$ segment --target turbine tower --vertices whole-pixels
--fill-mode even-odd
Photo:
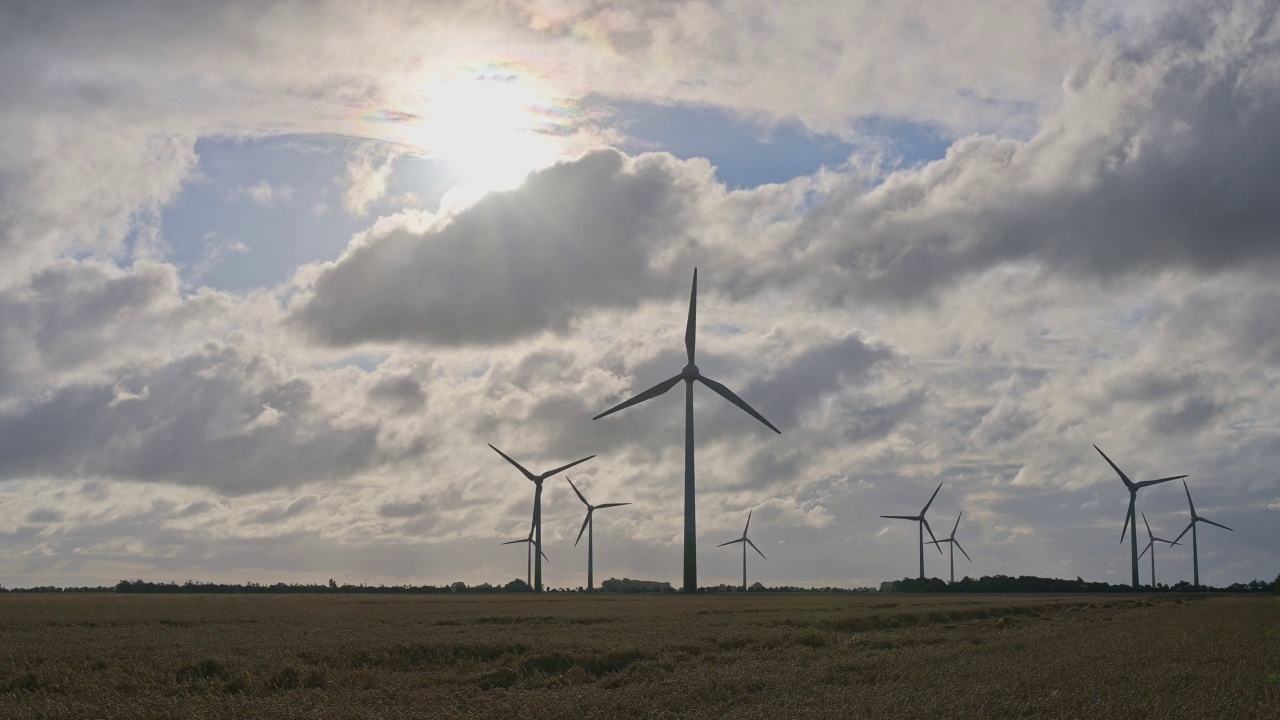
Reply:
[[[747,592],[748,588],[747,583],[747,557],[746,548],[748,544],[764,559],[768,559],[754,544],[747,536],[752,510],[749,513],[742,537],[738,539],[733,540],[717,545],[717,547],[723,547],[731,544],[742,543],[743,561],[743,592]]]
[[[1183,482],[1189,504],[1191,516],[1191,520],[1187,527],[1183,530],[1175,540],[1175,544],[1190,530],[1192,534],[1193,544],[1193,561],[1194,583],[1196,588],[1200,587],[1198,568],[1198,552],[1197,535],[1195,527],[1197,522],[1204,522],[1230,531],[1234,531],[1226,526],[1207,519],[1197,515],[1184,479]]]
[[[527,538],[504,542],[500,545],[523,543],[528,543],[527,554],[527,572],[526,583],[532,591],[532,549],[537,544],[534,538],[534,533],[535,525],[531,522],[530,530]],[[549,560],[539,546],[538,551],[542,559]]]
[[[1140,585],[1138,567],[1138,552],[1136,542],[1136,497],[1139,489],[1177,479],[1184,479],[1187,475],[1174,476],[1153,480],[1133,483],[1107,455],[1094,444],[1095,448],[1115,471],[1128,489],[1130,497],[1121,539],[1122,544],[1127,531],[1131,541],[1132,588],[1136,591]],[[1128,530],[1132,526],[1132,531]]]
[[[584,531],[588,531],[588,591],[594,590],[593,577],[593,512],[598,509],[628,505],[632,503],[608,503],[595,506],[590,504],[567,476],[565,477],[579,498],[587,508],[587,513],[582,527],[574,545],[576,547],[581,538]]]
[[[926,529],[929,533],[931,538],[936,545],[936,539],[933,534],[925,516],[926,513],[941,487],[943,483],[940,483],[938,487],[928,501],[918,516],[880,516],[881,518],[892,519],[901,519],[915,521],[919,523],[919,559],[920,565],[919,576],[920,580],[925,578],[923,540],[923,534]],[[938,546],[939,553],[942,554],[940,546]]]
[[[775,432],[781,434],[779,430],[725,386],[700,374],[695,362],[697,271],[695,267],[693,278],[685,340],[688,362],[680,373],[625,401],[594,417],[594,420],[664,394],[684,379],[686,386],[685,421],[685,486],[684,569],[683,590],[688,593],[697,593],[695,480],[694,457],[693,383],[699,381],[761,422]]]
[[[533,520],[536,544],[540,552],[535,562],[534,587],[535,592],[542,592],[541,517],[541,497],[544,480],[562,471],[594,458],[595,455],[580,459],[540,475],[535,475],[490,443],[491,448],[519,470],[526,478],[535,484]]]
[[[1151,553],[1151,586],[1154,590],[1156,586],[1155,569],[1155,559],[1154,544],[1157,542],[1163,542],[1171,546],[1178,544],[1177,542],[1155,537],[1151,530],[1144,513],[1141,513],[1146,527],[1149,538],[1149,542],[1139,556],[1139,558],[1146,554],[1149,550]]]
[[[963,513],[958,516],[952,532],[950,536],[941,540],[931,540],[929,544],[935,544],[940,546],[941,542],[950,544],[950,583],[954,585],[954,549],[959,548],[967,560],[972,561],[959,543],[955,538],[955,533]]]

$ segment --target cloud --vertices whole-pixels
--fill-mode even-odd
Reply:
[[[287,184],[273,185],[264,180],[253,185],[235,187],[229,193],[232,200],[247,199],[253,203],[264,208],[271,208],[291,202],[293,195],[293,188]]]
[[[391,225],[354,245],[340,260],[325,266],[314,281],[314,293],[294,309],[294,318],[321,340],[336,345],[407,340],[443,344],[503,342],[549,330],[563,331],[579,316],[602,308],[628,306],[671,287],[672,268],[658,258],[694,242],[684,231],[699,191],[707,185],[710,170],[704,162],[680,162],[662,154],[630,158],[609,149],[534,173],[519,190],[491,195],[453,217],[423,231]],[[679,267],[678,276],[685,277],[689,267]]]
[[[347,211],[355,215],[364,215],[368,213],[370,205],[384,196],[387,190],[388,182],[395,163],[396,155],[387,146],[368,144],[357,151],[346,167],[346,180],[347,186],[343,196],[343,204]]]
[[[233,348],[211,344],[202,351],[155,367],[123,373],[119,381],[127,387],[146,388],[146,394],[117,404],[113,386],[100,384],[71,384],[0,415],[0,477],[98,477],[145,480],[213,487],[228,495],[347,476],[374,467],[379,460],[376,422],[342,422],[312,397],[317,390],[311,381],[286,376],[267,359],[245,354]]]
[[[1206,274],[1232,268],[1273,268],[1280,250],[1273,239],[1280,212],[1265,191],[1280,173],[1280,130],[1271,120],[1280,110],[1280,76],[1273,51],[1276,7],[1257,4],[1211,5],[1189,3],[1131,43],[1116,41],[1073,70],[1063,85],[1060,105],[1045,117],[1037,134],[1025,142],[988,136],[970,136],[954,143],[945,157],[918,170],[896,173],[870,193],[855,186],[833,194],[810,214],[794,243],[835,270],[824,272],[828,293],[907,304],[935,298],[937,290],[1004,263],[1031,262],[1047,272],[1071,274],[1087,283],[1112,282],[1133,274],[1178,268]]]

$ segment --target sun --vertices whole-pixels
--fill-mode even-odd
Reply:
[[[460,175],[465,195],[476,195],[514,188],[532,171],[553,163],[561,153],[555,130],[561,118],[555,103],[534,84],[517,72],[489,70],[484,72],[472,72],[437,83],[425,89],[425,109],[415,131],[415,141],[432,157],[445,161]]]

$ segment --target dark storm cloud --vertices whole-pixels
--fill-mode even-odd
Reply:
[[[1093,279],[1114,279],[1155,269],[1181,267],[1207,272],[1233,267],[1272,267],[1280,254],[1280,206],[1273,191],[1280,177],[1280,78],[1278,70],[1276,3],[1188,5],[1133,44],[1108,50],[1074,71],[1064,84],[1061,106],[1045,120],[1039,133],[1025,144],[986,136],[956,141],[944,158],[912,174],[901,173],[867,195],[858,188],[835,194],[813,212],[795,239],[796,246],[833,261],[841,271],[827,274],[827,291],[914,303],[968,275],[1008,262],[1033,261],[1053,272],[1067,272]]]
[[[662,250],[692,242],[684,233],[689,220],[691,181],[682,176],[687,166],[661,154],[630,159],[615,151],[604,150],[534,173],[520,189],[488,196],[441,227],[421,233],[402,228],[370,239],[324,270],[315,281],[314,294],[295,313],[294,318],[326,343],[346,346],[362,342],[412,340],[444,344],[475,343],[496,344],[549,329],[565,329],[576,317],[602,307],[630,306],[653,294],[670,296],[676,288],[653,261]]]
[[[244,354],[232,348],[210,345],[202,353],[180,358],[158,368],[124,373],[117,384],[80,384],[63,387],[0,416],[0,477],[106,477],[159,481],[212,487],[227,493],[243,493],[272,487],[347,476],[377,462],[377,423],[336,425],[314,398],[312,385],[306,380],[281,378],[265,358]],[[119,385],[131,388],[132,394],[122,396]]]

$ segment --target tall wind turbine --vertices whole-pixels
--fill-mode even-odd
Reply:
[[[950,536],[941,540],[931,540],[929,544],[935,544],[940,546],[941,542],[950,544],[950,583],[954,585],[954,549],[959,548],[967,560],[972,561],[954,536],[958,526],[962,513],[958,516],[952,532]]]
[[[1183,482],[1189,504],[1191,516],[1191,520],[1187,527],[1183,530],[1175,540],[1175,544],[1190,530],[1192,534],[1193,544],[1193,560],[1194,582],[1195,587],[1199,587],[1198,558],[1198,553],[1197,536],[1195,526],[1197,522],[1204,522],[1230,531],[1234,531],[1228,527],[1202,517],[1197,515],[1184,479]]]
[[[695,267],[685,339],[688,361],[680,373],[625,401],[594,417],[594,420],[664,394],[682,380],[686,382],[685,433],[685,484],[684,573],[683,590],[688,593],[697,592],[695,480],[694,457],[693,382],[699,381],[764,424],[775,432],[781,434],[779,430],[725,386],[700,374],[695,362],[697,271]]]
[[[501,545],[524,543],[528,543],[527,556],[527,575],[526,582],[529,588],[533,589],[532,580],[532,549],[537,544],[534,538],[534,534],[535,524],[531,523],[530,530],[527,538],[504,542]],[[539,546],[538,551],[542,559],[549,560]]]
[[[743,592],[748,591],[747,580],[747,557],[746,548],[748,544],[764,559],[768,559],[754,544],[747,536],[752,510],[749,513],[742,537],[738,539],[733,540],[717,545],[717,547],[723,547],[731,544],[742,543],[743,561]]]
[[[490,443],[491,448],[519,470],[526,478],[535,484],[534,510],[533,521],[537,547],[541,550],[541,497],[544,480],[562,471],[594,458],[595,455],[580,459],[540,475],[535,475]],[[542,592],[542,557],[540,553],[535,562],[534,588],[536,592]]]
[[[919,576],[921,580],[925,578],[923,540],[924,531],[928,530],[931,538],[936,543],[936,539],[933,534],[925,516],[926,513],[941,487],[943,483],[940,484],[924,507],[919,515],[915,516],[880,516],[881,518],[892,519],[901,519],[915,521],[919,523],[919,559],[920,565]],[[938,546],[939,553],[942,554],[940,546]]]
[[[1154,544],[1157,542],[1163,542],[1171,546],[1178,544],[1176,541],[1170,541],[1160,538],[1154,536],[1151,530],[1144,513],[1141,513],[1146,527],[1149,538],[1149,542],[1139,556],[1139,558],[1146,554],[1149,550],[1151,553],[1151,586],[1154,590],[1156,586],[1155,569],[1155,559]]]
[[[628,505],[632,503],[608,503],[595,506],[590,504],[567,476],[565,477],[579,498],[587,508],[587,513],[578,537],[575,541],[575,548],[578,544],[584,531],[588,531],[588,591],[594,590],[593,577],[593,514],[594,510]]]
[[[1107,455],[1094,444],[1095,449],[1117,473],[1129,491],[1130,499],[1121,538],[1122,543],[1128,531],[1131,542],[1132,587],[1136,591],[1140,585],[1138,569],[1138,552],[1136,542],[1136,498],[1138,490],[1145,487],[1177,479],[1184,479],[1187,475],[1174,476],[1152,480],[1133,483]],[[1128,530],[1132,526],[1132,531]]]

